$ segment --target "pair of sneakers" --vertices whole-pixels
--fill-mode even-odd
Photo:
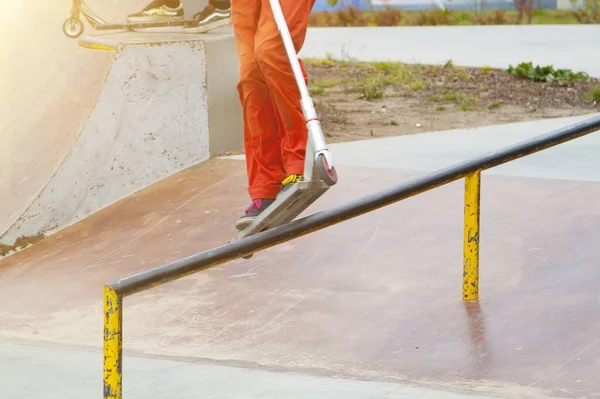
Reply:
[[[251,224],[253,220],[257,217],[276,200],[274,199],[254,199],[249,207],[246,209],[245,214],[240,217],[236,222],[236,229],[240,231],[244,229]],[[293,184],[299,182],[303,180],[303,176],[298,174],[292,174],[285,179],[282,183],[281,191],[283,192]]]
[[[140,12],[132,14],[127,17],[128,24],[148,24],[155,23],[184,22],[184,12],[182,3],[178,0],[154,0]],[[193,16],[192,26],[197,25],[209,29],[213,26],[218,27],[231,18],[231,2],[228,0],[215,1],[216,6],[212,4],[207,5],[204,9]]]

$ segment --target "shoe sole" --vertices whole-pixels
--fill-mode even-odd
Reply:
[[[204,25],[197,22],[192,23],[184,27],[184,32],[189,33],[202,33],[207,32],[213,30],[217,28],[223,27],[231,24],[231,17],[227,17],[216,20]]]
[[[127,24],[147,24],[157,23],[180,22],[184,22],[184,16],[147,16],[145,17],[131,17],[127,19]]]
[[[235,225],[237,230],[240,231],[244,230],[247,227],[253,222],[254,218],[255,217],[242,217],[236,221],[236,225]]]

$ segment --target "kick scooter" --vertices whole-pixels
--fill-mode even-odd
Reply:
[[[185,21],[178,21],[136,24],[110,24],[106,22],[95,13],[85,4],[84,0],[73,0],[71,15],[63,24],[63,32],[67,37],[75,39],[82,35],[84,31],[84,27],[81,16],[83,16],[95,30],[131,30],[138,29],[162,27],[181,26],[185,25]]]
[[[307,143],[304,171],[304,179],[283,190],[272,204],[267,208],[249,225],[238,233],[232,241],[236,241],[243,238],[291,221],[320,197],[332,186],[336,184],[338,178],[333,163],[332,156],[326,145],[320,122],[307,88],[291,36],[280,5],[279,0],[269,0],[296,82],[300,91],[302,108],[308,131],[309,139]],[[252,255],[244,256],[244,260],[250,258]]]

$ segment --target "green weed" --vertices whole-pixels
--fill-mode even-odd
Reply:
[[[409,84],[409,88],[413,91],[418,91],[424,89],[426,86],[427,88],[427,82],[423,80],[415,80]]]
[[[559,69],[557,70],[551,65],[543,67],[539,66],[535,66],[535,68],[531,62],[526,63],[524,62],[514,67],[511,64],[507,70],[507,73],[513,76],[520,78],[529,79],[535,81],[543,81],[551,83],[561,83],[571,81],[584,82],[588,82],[591,80],[588,74],[581,72],[575,73],[569,69]]]
[[[465,96],[461,96],[460,100],[459,101],[459,109],[462,111],[471,111],[476,109],[477,107],[477,98],[475,97]]]
[[[383,97],[384,83],[382,79],[378,78],[371,78],[363,82],[361,88],[361,93],[359,97],[360,99],[369,100],[379,99]]]
[[[313,81],[312,84],[318,88],[320,88],[324,89],[334,87],[338,85],[339,85],[340,81],[338,79],[332,78],[333,79],[317,80]]]

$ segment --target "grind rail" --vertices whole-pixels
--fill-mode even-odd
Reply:
[[[104,286],[104,399],[122,399],[122,377],[123,299],[126,297],[263,250],[348,220],[455,181],[465,177],[463,277],[462,300],[467,301],[476,301],[479,295],[480,192],[482,171],[507,163],[600,130],[600,115],[585,120],[457,164],[440,170],[428,173],[390,188],[350,202],[313,214],[269,230],[188,257],[162,266],[137,273]]]

